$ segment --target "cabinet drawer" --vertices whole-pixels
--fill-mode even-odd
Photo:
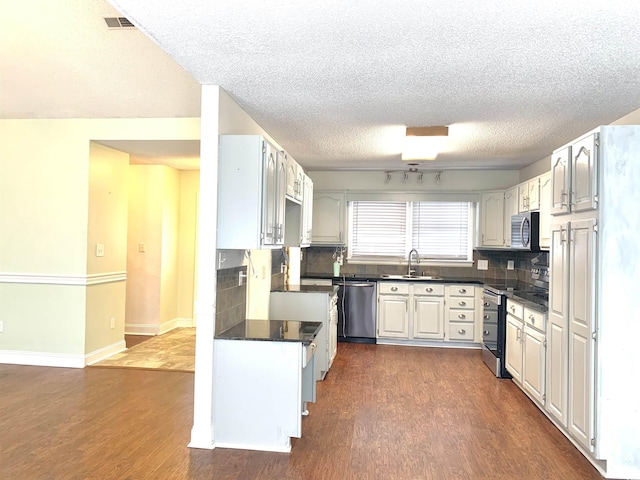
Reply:
[[[473,341],[474,337],[474,327],[472,323],[460,322],[449,322],[449,340],[454,341]]]
[[[474,322],[475,318],[475,313],[473,310],[451,309],[448,312],[448,318],[449,322]]]
[[[507,312],[517,318],[521,320],[523,319],[523,306],[520,304],[508,298],[507,301]]]
[[[455,296],[474,297],[475,293],[474,286],[464,285],[449,285],[449,296]]]
[[[414,295],[427,296],[444,296],[444,285],[431,284],[427,283],[413,283],[413,291]]]
[[[525,307],[524,310],[524,319],[525,323],[534,328],[539,330],[544,333],[546,329],[546,316],[544,313]]]
[[[450,302],[449,307],[453,309],[469,309],[473,310],[475,306],[474,298],[462,297],[450,297]]]
[[[400,283],[378,282],[378,293],[381,294],[407,295],[409,294],[409,283]]]

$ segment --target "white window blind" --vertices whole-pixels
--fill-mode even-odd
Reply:
[[[351,256],[364,256],[368,257],[377,256],[403,256],[406,249],[407,227],[407,202],[380,202],[358,201],[352,202],[351,215],[351,237],[350,252]]]
[[[467,260],[469,247],[469,239],[470,207],[468,202],[413,202],[412,247],[418,250],[421,256],[430,258],[456,260]]]
[[[398,202],[376,201],[352,201],[350,205],[350,229],[349,250],[351,258],[379,257],[406,258],[412,248],[417,249],[421,258],[444,260],[469,260],[470,254],[471,204],[467,202]]]

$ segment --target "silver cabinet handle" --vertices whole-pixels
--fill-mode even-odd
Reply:
[[[462,329],[458,330],[458,333],[462,335],[463,335],[467,332],[466,331],[465,329]]]
[[[464,301],[460,301],[459,304],[461,306],[466,306],[466,302]]]
[[[490,319],[490,315],[485,315],[484,318],[486,320]]]
[[[466,317],[466,315],[461,313],[461,314],[458,315],[458,318],[461,319],[465,319]]]
[[[396,287],[391,287],[391,291],[395,291],[394,292],[398,290],[398,288]]]
[[[483,333],[485,336],[490,334],[491,333],[487,330],[486,329]]]
[[[424,290],[427,290],[425,291],[429,293],[433,292],[433,288],[429,287],[428,287]]]
[[[484,307],[489,307],[490,305],[490,303],[488,302],[484,302]]]
[[[531,322],[531,323],[535,324],[535,317],[534,315],[530,315],[529,318],[529,319]]]
[[[511,310],[514,314],[515,312],[515,306],[511,306]]]
[[[466,289],[462,288],[460,290],[459,288],[459,293],[463,294],[466,293]]]

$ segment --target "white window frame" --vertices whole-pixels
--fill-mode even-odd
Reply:
[[[405,253],[403,257],[395,256],[352,256],[353,234],[353,201],[348,201],[348,229],[347,262],[354,264],[373,264],[402,265],[406,264],[408,254],[411,249],[412,237],[411,231],[413,222],[412,208],[412,204],[417,202],[409,201],[403,203],[409,204],[406,210],[407,220],[407,229],[405,247]],[[469,204],[468,215],[468,233],[466,259],[456,259],[430,258],[420,254],[420,264],[428,266],[450,266],[469,267],[473,265],[473,245],[475,226],[475,210],[476,206],[474,202],[464,201]],[[386,200],[376,200],[384,203]]]

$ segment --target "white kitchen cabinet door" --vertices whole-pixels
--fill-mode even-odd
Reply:
[[[517,383],[522,383],[522,338],[523,322],[509,314],[507,315],[506,330],[506,344],[505,365],[507,370],[512,376]]]
[[[536,210],[540,209],[540,181],[539,177],[529,180],[527,185],[528,195],[527,193],[528,201],[528,210]]]
[[[495,246],[500,247],[504,246],[504,192],[490,192],[482,194],[481,199],[481,236],[480,241],[482,246]]]
[[[346,241],[344,232],[345,230],[344,226],[346,214],[345,194],[342,192],[324,192],[318,191],[314,193],[313,206],[312,231],[312,244],[329,244],[331,245],[342,244]]]
[[[409,296],[401,296],[381,295],[379,298],[378,321],[378,336],[383,337],[402,338],[407,339],[409,335],[409,329],[408,325],[409,321]]]
[[[559,215],[569,213],[569,198],[571,186],[570,182],[571,152],[571,147],[566,147],[553,153],[551,159],[552,190],[551,203],[551,215]]]
[[[311,245],[312,239],[313,203],[314,205],[313,190],[313,182],[306,174],[303,178],[302,219],[301,224],[301,246],[305,247]]]
[[[597,173],[598,151],[598,134],[594,133],[585,137],[572,145],[571,180],[570,208],[572,212],[577,212],[597,209],[597,187],[598,177]]]
[[[242,250],[278,247],[284,243],[286,170],[279,160],[277,150],[260,135],[222,135],[219,140],[218,191],[218,229],[217,248]]]
[[[296,183],[298,175],[298,169],[299,167],[296,161],[289,155],[285,154],[286,164],[286,194],[288,198],[292,199],[295,197],[296,189]]]
[[[546,346],[545,341],[545,335],[525,325],[523,335],[523,339],[522,382],[522,386],[540,405],[544,405],[545,401]]]
[[[596,243],[595,220],[585,220],[570,223],[569,288],[569,389],[568,428],[571,435],[587,450],[593,451],[593,444],[595,428],[595,416],[594,371],[596,326],[595,321],[595,273]]]
[[[413,338],[444,340],[444,297],[414,296],[413,323]]]
[[[516,186],[510,189],[505,191],[504,200],[504,244],[507,248],[511,246],[511,217],[518,214],[519,210],[519,204],[518,187]]]
[[[553,224],[551,228],[550,267],[549,312],[549,327],[547,331],[547,342],[548,346],[547,361],[547,400],[546,404],[547,410],[562,426],[567,427],[568,368],[568,309],[569,295],[568,234],[568,224],[564,223]]]
[[[539,181],[539,189],[540,193],[539,198],[539,219],[539,244],[541,248],[549,248],[551,240],[550,236],[551,230],[551,215],[550,211],[551,207],[551,199],[552,187],[551,172],[541,175]]]

